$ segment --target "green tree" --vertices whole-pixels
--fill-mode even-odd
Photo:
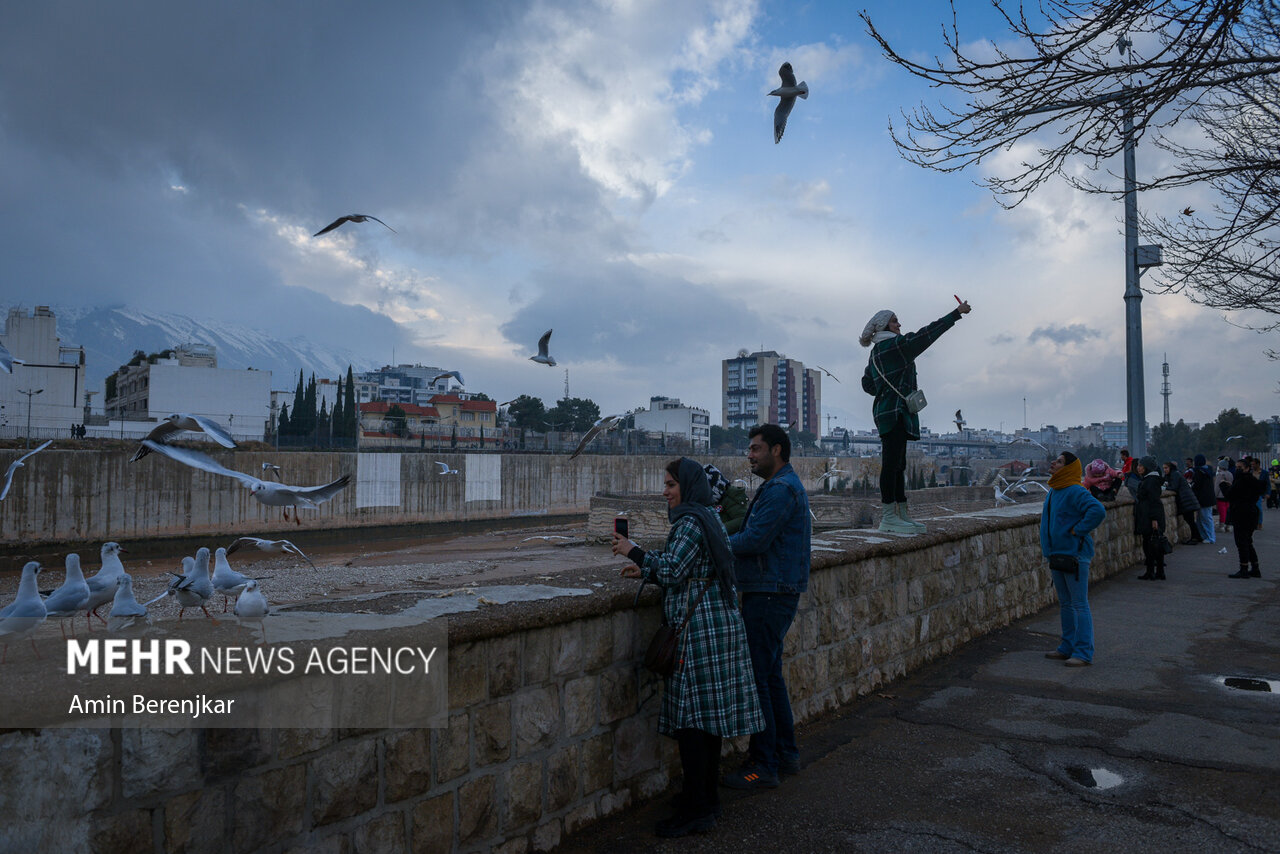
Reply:
[[[305,419],[305,389],[303,373],[300,368],[289,424],[289,435],[298,436],[304,434],[306,424]]]
[[[318,443],[327,443],[330,438],[330,415],[327,409],[327,401],[322,399],[320,403],[320,410],[317,420],[317,439]]]
[[[1249,451],[1264,452],[1269,443],[1268,431],[1265,422],[1260,422],[1234,408],[1221,411],[1216,420],[1202,426],[1197,437],[1199,449],[1212,461],[1219,455],[1226,455],[1236,460]]]
[[[397,404],[392,404],[384,417],[384,421],[390,426],[392,434],[399,437],[403,437],[407,435],[407,414],[404,409]]]
[[[729,454],[745,451],[749,443],[748,432],[745,428],[735,427],[726,428],[715,425],[710,425],[710,449],[718,453]]]
[[[546,412],[545,406],[540,398],[522,394],[511,403],[507,411],[515,426],[520,429],[545,430],[544,423]]]
[[[277,436],[287,436],[291,435],[290,428],[289,409],[287,403],[282,403],[281,406],[277,426]]]
[[[343,438],[342,430],[344,425],[344,417],[342,413],[343,399],[343,388],[341,376],[338,381],[335,393],[335,403],[330,415],[330,429],[331,435],[335,438]]]
[[[1176,424],[1162,424],[1152,428],[1152,439],[1148,452],[1156,457],[1159,462],[1176,461],[1181,471],[1182,461],[1187,457],[1194,457],[1198,450],[1198,431],[1194,431],[1180,419]]]
[[[355,385],[352,366],[349,364],[346,378],[343,411],[344,415],[343,438],[354,439],[357,434],[359,419],[359,411],[355,394]]]
[[[318,436],[317,397],[316,379],[314,373],[310,377],[305,390],[303,405],[304,431],[303,435],[314,437]],[[295,409],[295,417],[297,412]]]
[[[590,429],[600,416],[600,411],[598,405],[589,399],[577,398],[566,398],[557,402],[556,406],[546,412],[545,421],[551,424],[558,424],[557,430],[583,432]]]

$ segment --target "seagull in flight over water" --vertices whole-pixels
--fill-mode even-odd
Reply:
[[[164,444],[177,433],[185,431],[194,432],[203,432],[223,447],[233,449],[238,446],[226,428],[211,419],[202,416],[183,413],[168,414],[144,439]],[[151,452],[143,441],[128,462],[136,462]]]
[[[613,428],[619,420],[623,418],[624,414],[605,415],[596,421],[583,437],[569,458],[570,460],[575,459],[595,437]]]
[[[11,487],[14,475],[18,469],[24,467],[27,459],[51,445],[53,440],[49,439],[43,443],[12,462],[8,467],[3,478],[3,484],[0,488],[0,500],[3,500],[7,495]]]
[[[775,144],[779,143],[784,133],[788,117],[794,106],[796,97],[807,99],[809,91],[807,83],[801,82],[797,84],[795,75],[790,62],[784,62],[778,72],[783,85],[769,93],[770,96],[780,96],[780,101],[774,113],[774,128]]]
[[[371,215],[355,214],[351,214],[340,217],[313,235],[313,237],[321,236],[331,231],[336,229],[347,222],[358,223],[363,223],[371,220],[383,225],[395,234],[395,230],[379,219]]]

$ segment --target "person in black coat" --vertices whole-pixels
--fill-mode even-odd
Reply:
[[[1175,493],[1176,499],[1176,510],[1189,527],[1189,536],[1181,541],[1181,545],[1195,545],[1203,542],[1198,523],[1198,513],[1200,506],[1191,484],[1179,471],[1176,463],[1172,461],[1164,463],[1165,481],[1165,488]]]
[[[1264,486],[1251,470],[1252,458],[1246,457],[1236,469],[1235,476],[1231,483],[1225,486],[1228,501],[1227,520],[1233,532],[1239,556],[1239,571],[1228,576],[1234,578],[1255,578],[1261,576],[1258,556],[1253,543],[1253,536],[1259,520],[1258,502],[1264,493]]]
[[[1141,458],[1135,467],[1139,480],[1135,493],[1135,533],[1141,537],[1146,569],[1144,575],[1138,576],[1139,580],[1165,580],[1165,557],[1161,544],[1166,522],[1162,498],[1163,482],[1155,456],[1148,455]]]

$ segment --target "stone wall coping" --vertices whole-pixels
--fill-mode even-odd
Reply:
[[[627,563],[623,557],[611,557],[598,563],[587,562],[557,579],[555,585],[592,589],[590,596],[562,596],[543,600],[487,605],[480,610],[449,615],[449,644],[469,643],[527,630],[554,626],[632,609],[638,580],[620,578],[618,572]],[[971,538],[975,536],[1040,524],[1039,512],[1017,516],[959,516],[929,520],[930,531],[924,534],[905,537],[881,534],[873,529],[827,529],[814,537],[827,545],[811,553],[811,572],[870,559],[905,554]],[[657,607],[661,601],[659,589],[650,583],[645,588],[638,607]],[[1104,504],[1109,513],[1132,506],[1134,499],[1126,495]],[[857,537],[885,537],[886,541],[873,543],[840,539],[842,534]]]

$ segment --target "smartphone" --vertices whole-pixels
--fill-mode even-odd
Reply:
[[[629,529],[628,518],[620,516],[615,518],[614,523],[614,531],[624,538],[629,538]]]

